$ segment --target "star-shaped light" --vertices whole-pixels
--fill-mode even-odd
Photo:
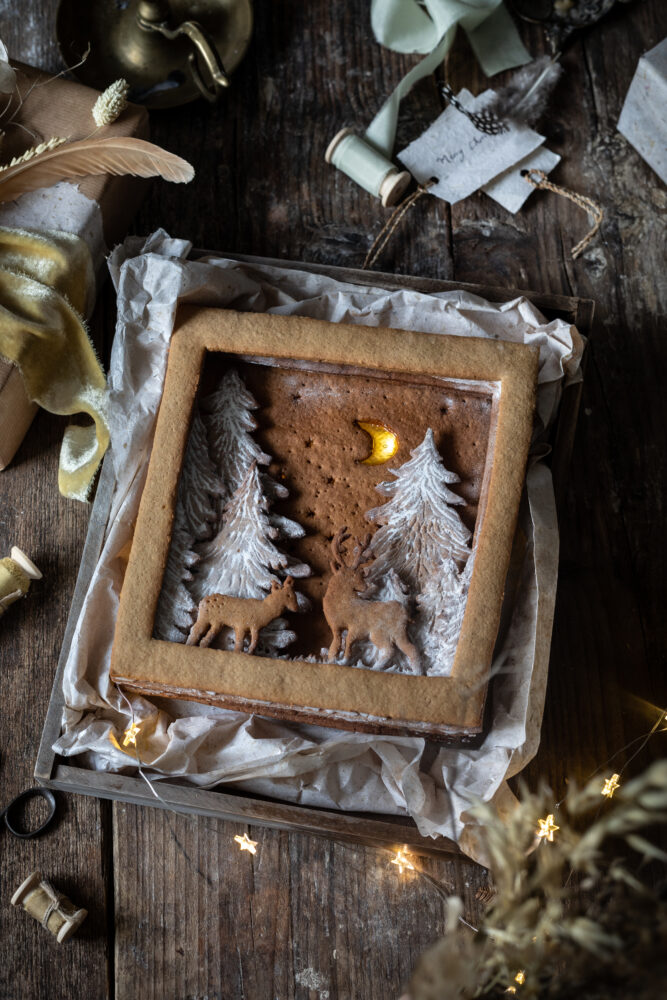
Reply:
[[[124,732],[123,746],[127,746],[131,744],[136,746],[136,740],[137,736],[140,731],[140,727],[136,722],[132,722],[129,728]]]
[[[235,835],[234,840],[239,846],[241,851],[247,851],[254,855],[256,854],[256,847],[258,842],[252,841],[245,832],[242,836],[238,835]]]
[[[620,785],[619,779],[620,775],[615,773],[610,777],[605,779],[601,792],[601,795],[610,798],[612,797],[615,791]]]
[[[553,814],[549,814],[545,819],[538,819],[539,828],[536,832],[536,836],[539,838],[544,838],[550,842],[553,842],[555,832],[560,829],[554,822],[554,818]]]
[[[407,855],[407,844],[403,848],[398,850],[395,857],[391,859],[391,863],[395,865],[399,868],[399,872],[402,874],[404,870],[415,870],[415,867]]]

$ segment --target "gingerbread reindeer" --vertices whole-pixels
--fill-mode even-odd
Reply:
[[[242,652],[246,635],[250,632],[250,642],[247,653],[252,654],[256,648],[260,631],[281,615],[284,610],[299,611],[297,596],[294,590],[292,577],[288,576],[282,585],[277,581],[273,581],[270,592],[264,599],[246,599],[220,594],[212,594],[203,598],[199,605],[197,619],[190,632],[186,644],[191,645],[209,646],[224,627],[233,628],[235,636],[235,652]]]
[[[343,550],[344,543],[351,537],[343,526],[332,539],[331,545],[334,558],[330,563],[331,575],[323,601],[323,612],[333,635],[328,655],[331,661],[335,661],[339,653],[343,631],[347,632],[344,651],[343,664],[347,662],[354,642],[368,638],[380,652],[380,659],[376,666],[382,667],[388,662],[395,646],[405,654],[416,673],[421,671],[418,651],[407,637],[408,611],[397,601],[376,601],[365,599],[358,594],[366,587],[365,576],[374,558],[368,550],[370,534],[362,541],[356,538],[357,546],[348,562]]]

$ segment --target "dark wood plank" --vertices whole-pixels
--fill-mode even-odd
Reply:
[[[48,982],[50,997],[65,1000],[75,990],[83,995],[106,997],[108,952],[106,920],[107,861],[109,845],[103,831],[109,824],[110,807],[95,800],[58,794],[57,822],[38,840],[16,840],[0,825],[2,864],[0,868],[0,937],[3,941],[3,960],[0,964],[0,996],[28,1000],[41,994]],[[2,804],[34,783],[32,775],[36,753],[81,552],[88,514],[86,506],[60,498],[57,489],[57,456],[65,422],[40,412],[11,466],[1,474],[2,517],[0,540],[4,555],[14,543],[25,549],[42,569],[45,578],[34,586],[26,599],[11,607],[1,621],[0,665],[3,699],[0,771],[2,778]],[[61,946],[22,910],[8,906],[12,893],[35,868],[90,913],[78,936]]]
[[[248,835],[257,842],[257,855],[240,852],[232,837],[245,828],[209,819],[194,819],[118,803],[114,808],[114,859],[116,878],[117,997],[142,996],[148,1000],[200,996],[225,1000],[234,997],[311,999],[391,996],[407,979],[421,949],[443,932],[444,910],[442,899],[415,873],[400,874],[390,862],[390,853],[250,826]],[[452,879],[452,888],[462,894],[472,913],[479,909],[474,893],[485,880],[482,870],[470,862],[462,862],[453,868],[430,859],[422,862],[423,868],[438,877]]]

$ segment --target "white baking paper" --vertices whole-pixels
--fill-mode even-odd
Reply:
[[[136,771],[134,747],[122,748],[122,735],[132,719],[128,700],[109,680],[109,663],[122,574],[120,555],[130,542],[150,454],[176,306],[182,302],[351,323],[528,342],[540,345],[540,366],[534,454],[544,453],[543,434],[554,415],[564,378],[577,378],[582,346],[577,330],[560,320],[548,323],[526,299],[495,305],[462,291],[429,294],[347,284],[303,270],[217,258],[186,260],[191,245],[159,231],[144,241],[133,237],[113,253],[110,265],[118,296],[118,320],[110,367],[112,460],[117,478],[105,543],[80,614],[65,671],[63,729],[53,748],[63,756],[81,755],[84,766],[111,771]],[[227,784],[277,799],[344,810],[411,815],[424,836],[449,836],[480,861],[485,861],[474,827],[464,814],[476,798],[493,799],[502,810],[512,801],[505,782],[534,754],[538,744],[556,586],[558,538],[550,475],[546,466],[533,458],[525,482],[528,501],[520,524],[528,540],[517,601],[510,624],[498,644],[490,696],[492,725],[480,749],[443,749],[420,738],[377,737],[248,716],[190,702],[132,697],[132,711],[141,725],[141,754],[144,770],[153,782],[176,777],[206,788]]]

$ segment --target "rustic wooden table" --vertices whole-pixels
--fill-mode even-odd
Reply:
[[[453,206],[423,198],[377,263],[383,270],[593,297],[598,315],[567,495],[561,508],[561,573],[541,748],[525,775],[531,783],[543,778],[561,792],[567,775],[584,776],[653,722],[649,706],[664,703],[666,494],[664,431],[666,420],[664,317],[667,295],[663,274],[665,187],[614,128],[639,56],[667,33],[662,0],[618,5],[615,11],[570,47],[545,133],[563,159],[555,180],[601,201],[606,213],[601,235],[576,263],[568,251],[588,227],[581,210],[549,193],[539,193],[514,217],[480,194]],[[71,998],[276,1000],[384,1000],[399,995],[420,952],[442,932],[442,900],[418,879],[399,880],[376,851],[251,827],[260,849],[255,860],[232,847],[237,825],[60,794],[57,826],[38,841],[19,841],[2,832],[0,884],[1,998]],[[203,247],[358,267],[387,214],[377,202],[323,162],[325,144],[342,125],[365,123],[413,59],[397,57],[372,42],[367,0],[320,4],[257,0],[255,38],[226,98],[213,108],[201,103],[152,117],[154,139],[193,162],[198,176],[187,188],[155,183],[134,226],[143,234],[160,226]],[[41,411],[10,468],[0,474],[2,555],[13,542],[26,548],[44,570],[45,582],[3,618],[0,651],[3,713],[0,767],[3,801],[29,785],[86,530],[89,508],[58,496],[55,471],[64,422]],[[15,887],[37,866],[91,913],[79,934],[63,947],[8,902]],[[52,71],[61,69],[54,31],[56,0],[1,0],[0,33],[12,56]],[[476,921],[486,872],[464,859],[428,861],[428,868],[463,897],[468,919]],[[441,109],[434,78],[418,86],[402,117],[400,134],[407,141]],[[446,67],[450,83],[479,92],[485,82],[464,40],[459,39]],[[109,290],[98,323],[107,343],[114,325]],[[533,53],[543,50],[539,29],[523,32]],[[641,763],[665,748],[656,739]]]

